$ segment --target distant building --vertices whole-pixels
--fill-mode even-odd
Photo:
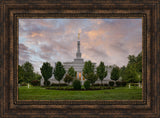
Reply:
[[[63,64],[66,71],[67,72],[69,71],[67,70],[71,67],[75,68],[74,69],[77,73],[76,77],[82,82],[82,84],[84,83],[85,79],[83,75],[83,71],[84,63],[85,63],[83,59],[84,58],[81,58],[80,46],[80,42],[79,37],[80,34],[78,34],[77,49],[76,58],[71,62],[64,62]],[[109,81],[114,81],[110,79],[111,73],[113,67],[109,66],[111,67],[107,67],[106,65],[106,71],[107,69],[108,73],[106,77],[105,79],[104,77],[103,83],[107,83],[107,85]],[[54,77],[54,75],[48,80],[52,83],[50,84],[55,83],[59,83]],[[41,81],[41,85],[44,85],[44,80],[42,77]],[[94,65],[95,69],[96,72],[96,63],[91,63]],[[101,82],[99,79],[95,82],[97,83],[101,83]],[[63,79],[59,82],[64,83]]]

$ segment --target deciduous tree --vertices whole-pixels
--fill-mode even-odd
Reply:
[[[61,62],[59,62],[61,61],[57,62],[53,73],[56,80],[59,81],[59,87],[60,85],[60,81],[63,79],[64,75],[66,72]]]
[[[73,67],[70,67],[68,71],[68,75],[72,77],[73,78],[77,77],[76,76],[76,72]]]
[[[52,75],[52,71],[53,67],[51,66],[49,62],[44,62],[41,68],[40,68],[42,76],[43,76],[45,83],[44,81],[45,85],[46,86],[47,86],[47,82],[48,80]]]
[[[87,80],[87,78],[90,73],[94,73],[94,66],[91,61],[86,61],[84,65],[83,71],[83,75]]]
[[[103,79],[107,76],[107,70],[105,68],[104,62],[100,62],[99,66],[97,68],[97,75],[98,77],[101,81],[101,86],[102,84]]]
[[[119,71],[119,67],[115,66],[117,67],[113,67],[111,74],[111,79],[117,81],[118,80],[120,76]]]

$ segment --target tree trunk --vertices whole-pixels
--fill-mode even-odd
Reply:
[[[101,87],[102,85],[102,79],[101,81]]]
[[[47,86],[47,81],[45,81],[45,86]]]

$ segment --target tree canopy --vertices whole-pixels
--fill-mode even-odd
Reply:
[[[27,83],[29,83],[33,80],[34,80],[33,76],[34,78],[34,68],[32,64],[31,63],[27,61],[28,62],[26,62],[20,67],[18,68],[20,69],[22,76],[23,74],[23,81]],[[23,71],[25,73],[22,74]],[[22,67],[22,68],[21,69],[21,67]]]
[[[124,68],[126,69],[121,70],[121,75],[123,80],[127,82],[141,82],[142,80],[142,52],[140,52],[137,56],[131,55],[128,56],[128,60],[129,60],[127,65],[128,66]]]
[[[97,75],[100,80],[101,80],[101,85],[103,80],[107,75],[107,70],[105,68],[104,62],[100,62],[99,66],[97,68]]]
[[[76,72],[72,66],[71,66],[68,71],[68,75],[72,77],[72,78],[76,77]]]
[[[114,67],[113,68],[111,74],[111,79],[117,81],[118,80],[120,76],[119,68],[120,67],[116,66]]]
[[[60,83],[60,82],[63,78],[63,77],[66,72],[61,62],[59,62],[61,61],[57,62],[53,73],[56,80],[59,81],[59,85]]]
[[[64,82],[69,84],[69,83],[73,81],[73,77],[72,77],[69,75],[67,73],[64,79]]]
[[[132,83],[139,82],[138,73],[136,71],[135,67],[132,66],[132,65],[128,65],[130,66],[126,66],[128,67],[126,68],[122,77],[123,77],[123,80],[130,83],[131,82]]]
[[[24,82],[24,74],[25,72],[23,68],[21,67],[23,66],[18,65],[18,83]]]
[[[30,62],[26,62],[22,65],[18,65],[18,83],[24,83],[22,82],[27,83],[29,83],[34,80],[40,80],[41,79],[41,75],[37,73],[34,72],[34,70],[33,66]]]
[[[48,80],[52,75],[52,69],[53,69],[49,62],[44,62],[41,68],[40,67],[41,73],[45,81],[45,85],[47,86],[47,82]]]
[[[84,65],[83,71],[83,75],[87,80],[87,78],[90,73],[94,73],[94,66],[91,61],[86,61]]]
[[[86,77],[88,78],[86,78],[92,85],[97,81],[98,77],[97,75],[93,73],[89,73]]]

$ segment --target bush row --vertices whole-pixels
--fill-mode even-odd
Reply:
[[[97,84],[93,84],[93,86],[110,86],[107,84],[102,84],[102,85],[98,83]]]
[[[119,86],[117,87],[122,86],[126,86],[127,83],[123,81],[121,82],[122,81],[117,81],[116,84],[116,86]]]
[[[61,84],[57,83],[52,83],[51,86],[69,86],[65,83],[59,83]]]

